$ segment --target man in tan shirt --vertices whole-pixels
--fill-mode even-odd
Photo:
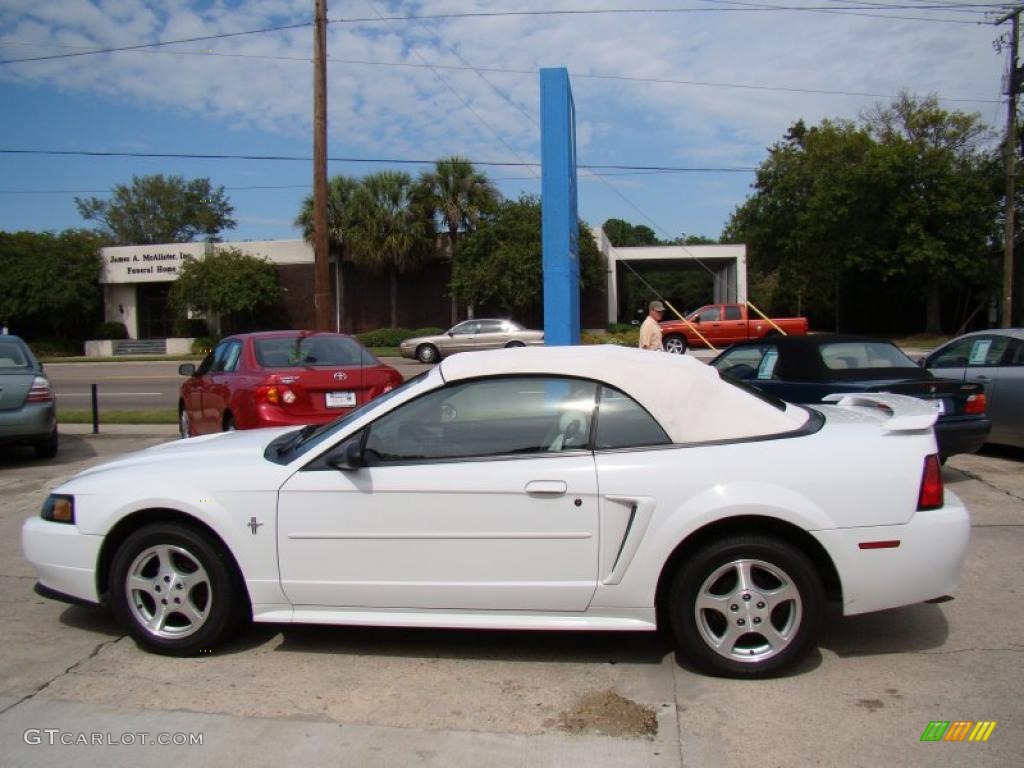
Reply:
[[[662,351],[662,332],[659,324],[665,309],[663,303],[658,300],[650,301],[648,315],[643,322],[640,329],[639,346],[642,349]]]

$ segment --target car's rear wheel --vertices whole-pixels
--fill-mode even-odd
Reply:
[[[438,358],[438,351],[436,347],[430,344],[423,344],[418,347],[416,351],[416,356],[419,361],[423,363],[434,363]]]
[[[50,435],[46,438],[34,444],[33,447],[36,457],[42,459],[46,459],[53,458],[57,455],[59,446],[59,439],[57,427],[55,426]]]
[[[116,619],[143,648],[163,654],[185,656],[209,650],[226,637],[236,624],[237,612],[243,601],[237,592],[232,562],[206,536],[190,527],[173,523],[159,523],[144,527],[130,535],[115,553],[110,574],[110,603]]]
[[[669,610],[673,630],[681,653],[700,667],[713,673],[734,677],[758,677],[777,671],[798,661],[814,646],[823,616],[824,592],[819,575],[810,560],[795,547],[781,540],[762,536],[741,536],[715,542],[696,552],[678,571],[671,589]]]
[[[663,339],[663,349],[667,352],[674,354],[685,354],[687,349],[685,338],[679,335],[674,334],[668,336]]]

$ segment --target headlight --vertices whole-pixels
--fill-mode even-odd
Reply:
[[[74,515],[74,497],[70,495],[52,494],[46,500],[42,506],[41,515],[42,519],[54,522],[70,524],[74,524],[75,520]]]

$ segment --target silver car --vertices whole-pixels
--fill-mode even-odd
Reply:
[[[424,363],[433,363],[444,357],[458,352],[499,348],[542,345],[544,336],[542,331],[529,330],[514,321],[499,319],[472,319],[461,322],[442,334],[408,339],[400,343],[400,352],[403,357],[414,358]]]
[[[32,445],[38,458],[53,458],[58,451],[58,438],[55,397],[49,380],[44,376],[42,364],[36,359],[27,345],[20,337],[9,335],[0,335],[0,445],[11,444]]]
[[[950,341],[930,354],[922,364],[932,373],[943,378],[984,384],[988,411],[993,425],[987,442],[1009,445],[1024,448],[1024,328],[1010,329],[994,329],[966,334]]]

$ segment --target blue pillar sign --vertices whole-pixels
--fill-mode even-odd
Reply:
[[[545,344],[556,346],[580,344],[579,269],[579,230],[578,225],[575,126],[575,114],[568,74],[566,68],[544,68],[540,70],[541,110],[542,206],[544,318]]]

